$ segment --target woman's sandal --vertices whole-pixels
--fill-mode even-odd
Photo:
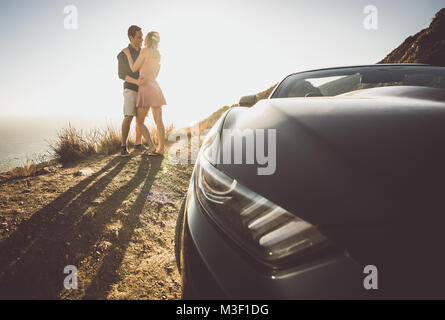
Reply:
[[[141,154],[151,156],[161,156],[164,155],[155,151],[146,150]]]
[[[164,154],[163,153],[159,153],[155,151],[155,152],[148,154],[151,156],[163,156]]]

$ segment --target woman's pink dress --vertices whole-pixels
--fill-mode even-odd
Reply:
[[[140,78],[145,78],[147,81],[145,85],[139,87],[136,105],[138,107],[148,107],[146,106],[154,107],[159,106],[166,105],[166,101],[161,89],[158,84],[156,80],[156,73],[159,63],[159,58],[154,58],[149,51],[148,55],[140,69]]]

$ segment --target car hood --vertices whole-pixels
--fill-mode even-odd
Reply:
[[[445,178],[445,90],[419,87],[390,87],[362,90],[335,97],[291,98],[263,99],[251,108],[234,108],[228,113],[224,122],[224,129],[237,129],[235,136],[245,136],[249,129],[276,129],[276,162],[274,174],[269,175],[258,175],[258,164],[217,164],[218,168],[249,188],[307,221],[317,225],[371,224],[396,219],[427,219],[431,216],[444,214],[444,204],[441,195]],[[223,130],[221,146],[228,145],[230,137]]]

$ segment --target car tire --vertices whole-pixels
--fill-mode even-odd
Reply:
[[[181,241],[182,228],[184,217],[185,208],[186,200],[186,196],[184,196],[178,215],[176,223],[175,232],[174,245],[176,264],[177,264],[178,272],[181,273],[180,261]]]

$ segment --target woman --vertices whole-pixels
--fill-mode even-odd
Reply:
[[[158,48],[160,38],[158,32],[151,32],[147,34],[144,42],[145,48],[142,49],[136,61],[134,63],[128,48],[124,49],[124,53],[127,55],[130,67],[133,72],[140,71],[140,77],[147,81],[145,84],[139,87],[136,105],[137,107],[137,115],[136,119],[141,131],[149,132],[143,121],[151,106],[153,117],[156,124],[159,141],[159,145],[154,152],[149,149],[148,152],[151,155],[164,155],[165,139],[165,130],[162,118],[162,105],[166,105],[166,101],[156,79],[160,69],[160,59],[161,57]]]

